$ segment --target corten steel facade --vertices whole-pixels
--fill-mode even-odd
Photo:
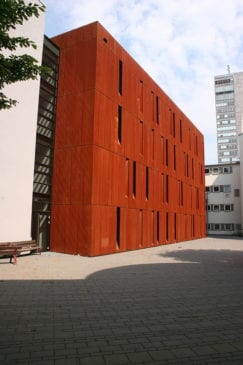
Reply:
[[[136,62],[132,58],[99,23],[95,22],[53,38],[54,42],[60,47],[60,60],[54,162],[51,228],[51,250],[60,252],[92,256],[141,248],[199,238],[205,236],[204,144],[202,135],[183,113]]]

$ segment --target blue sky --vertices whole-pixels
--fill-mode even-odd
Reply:
[[[243,0],[101,0],[44,0],[46,7],[46,35],[50,37],[94,21],[98,20],[135,59],[150,75],[183,111],[204,135],[205,141],[205,162],[208,164],[217,162],[216,148],[216,131],[213,76],[227,73],[227,65],[230,65],[231,72],[243,71]]]

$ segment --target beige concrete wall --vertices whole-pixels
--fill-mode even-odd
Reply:
[[[33,179],[35,150],[36,130],[39,92],[39,80],[33,80],[29,81],[19,82],[5,88],[4,91],[9,96],[18,100],[17,106],[9,110],[0,111],[0,176],[0,242],[6,241],[27,240],[31,238],[31,222]],[[37,50],[32,49],[18,49],[17,54],[29,53],[41,63],[43,42],[44,26],[44,14],[42,13],[39,18],[32,18],[17,28],[16,34],[26,36],[36,42],[37,46]]]

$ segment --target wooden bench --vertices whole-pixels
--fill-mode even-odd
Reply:
[[[9,256],[10,258],[10,263],[12,263],[12,259],[14,264],[17,264],[17,256],[24,252],[30,252],[31,255],[34,252],[41,254],[41,249],[38,245],[35,240],[30,240],[32,241],[28,241],[10,242],[0,243],[0,255],[3,256]]]

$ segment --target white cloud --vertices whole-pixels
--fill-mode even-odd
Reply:
[[[52,0],[46,0],[47,10],[47,35],[51,36],[97,20],[110,32],[178,105],[183,111],[202,132],[205,138],[206,163],[216,163],[216,134],[213,79],[214,75],[226,73],[227,64],[231,65],[232,72],[242,71],[243,47],[243,0],[206,0],[202,1],[188,0],[97,0],[64,0],[60,1]]]

